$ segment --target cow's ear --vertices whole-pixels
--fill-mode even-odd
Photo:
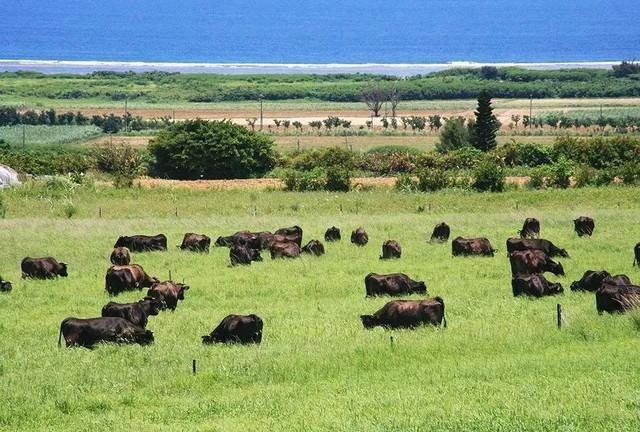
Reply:
[[[61,262],[60,265],[65,268],[67,268],[67,263]]]

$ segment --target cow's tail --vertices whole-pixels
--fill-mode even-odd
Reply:
[[[445,329],[446,327],[447,329],[447,324],[445,310],[445,304],[443,298],[439,296],[436,296],[435,299],[438,302],[442,305],[442,312],[443,314],[442,323]]]
[[[58,346],[60,349],[61,345],[62,333],[62,329],[64,325],[66,320],[63,320],[60,326],[59,331]]]

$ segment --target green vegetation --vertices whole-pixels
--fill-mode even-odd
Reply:
[[[478,97],[478,105],[475,114],[475,123],[471,129],[473,133],[471,137],[472,145],[477,149],[486,152],[495,149],[497,145],[496,138],[496,134],[500,127],[500,123],[493,113],[491,97],[488,92],[483,90]]]
[[[14,72],[0,74],[0,93],[5,99],[25,101],[39,99],[104,102],[123,102],[127,100],[152,104],[167,103],[238,101],[258,100],[260,95],[267,100],[310,99],[339,102],[361,102],[363,95],[373,89],[395,94],[402,100],[422,100],[475,98],[484,88],[495,97],[506,98],[606,97],[640,96],[640,82],[634,73],[619,73],[615,71],[579,69],[573,70],[539,71],[508,67],[488,72],[480,69],[458,69],[422,76],[415,76],[400,80],[396,77],[364,74],[340,75],[221,75],[166,73],[162,72],[132,73],[99,72],[86,75],[49,75],[30,72]]]
[[[26,146],[55,146],[63,144],[68,144],[79,143],[98,136],[102,133],[101,129],[95,126],[38,126],[26,125],[24,126],[14,126],[0,127],[0,140],[4,140],[8,144],[18,147],[23,146],[23,139]]]
[[[511,297],[509,264],[501,250],[527,215],[541,218],[543,235],[570,251],[572,259],[562,260],[568,276],[561,281],[566,288],[586,270],[604,268],[613,273],[626,273],[636,282],[640,275],[631,265],[633,244],[639,240],[640,189],[621,187],[533,191],[509,191],[498,195],[447,191],[429,194],[377,190],[342,194],[240,191],[132,190],[80,187],[70,191],[31,184],[3,193],[8,218],[0,221],[1,256],[0,274],[14,283],[13,293],[0,295],[1,331],[0,356],[3,402],[0,406],[0,428],[13,431],[123,430],[336,431],[440,430],[461,431],[637,430],[640,375],[636,366],[638,333],[637,314],[597,316],[593,294],[566,292],[563,296],[533,300]],[[306,239],[318,238],[333,224],[346,232],[363,225],[371,238],[369,246],[357,249],[346,240],[327,246],[326,257],[260,262],[244,268],[228,268],[228,250],[213,248],[209,255],[185,253],[172,246],[167,253],[134,254],[133,260],[157,277],[185,280],[191,287],[176,311],[149,318],[157,342],[150,346],[100,346],[93,350],[56,348],[60,321],[68,316],[95,317],[109,300],[103,286],[112,245],[119,234],[166,232],[170,245],[177,244],[186,231],[204,232],[213,237],[242,229],[269,230],[295,224],[303,226]],[[401,271],[427,282],[430,296],[440,295],[446,300],[448,329],[421,328],[413,331],[364,330],[358,316],[379,309],[388,298],[364,299],[363,277],[371,271],[386,273]],[[203,346],[200,340],[228,313],[258,313],[266,322],[262,346]],[[494,258],[450,258],[450,246],[427,243],[433,225],[444,220],[452,226],[453,235],[486,235],[501,252]],[[53,255],[69,263],[70,278],[53,281],[20,280],[17,263],[25,256]],[[571,219],[585,213],[595,218],[597,226],[595,237],[583,240],[574,235]],[[396,238],[405,249],[401,261],[378,260],[381,242]],[[558,332],[555,321],[556,302],[564,305],[566,326]],[[63,195],[72,199],[79,212],[67,220]],[[116,298],[121,302],[137,300],[145,293],[131,292]],[[198,374],[191,374],[191,360],[197,359]]]
[[[273,142],[268,136],[254,132],[228,121],[208,121],[197,119],[174,124],[162,130],[149,144],[149,151],[154,158],[151,171],[155,176],[177,179],[223,179],[261,177],[273,168],[274,160]]]

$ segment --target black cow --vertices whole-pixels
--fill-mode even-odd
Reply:
[[[550,241],[543,239],[529,239],[509,238],[506,243],[508,254],[516,251],[535,250],[539,250],[551,257],[561,256],[562,257],[569,257],[568,252],[564,249],[559,248]]]
[[[159,234],[154,236],[141,235],[125,236],[120,236],[114,246],[115,247],[127,247],[130,251],[135,252],[158,251],[167,251],[167,237],[163,234]]]
[[[634,308],[640,304],[640,286],[632,285],[612,285],[604,283],[595,293],[596,301],[596,307],[599,314],[604,312],[613,313],[621,313]]]
[[[368,235],[366,232],[363,228],[357,228],[356,230],[352,231],[351,238],[351,243],[352,243],[358,246],[364,246],[368,243],[369,237],[368,239]]]
[[[116,247],[112,252],[110,258],[111,263],[115,265],[121,265],[119,266],[129,265],[131,260],[130,252],[128,248],[124,247]]]
[[[639,265],[640,267],[640,243],[639,243],[635,245],[634,250],[634,257],[633,266]]]
[[[310,240],[301,250],[303,253],[312,254],[316,256],[320,256],[325,254],[325,249],[323,244],[318,240]]]
[[[50,279],[58,277],[56,276],[67,277],[68,275],[67,263],[59,262],[54,258],[50,257],[36,258],[26,257],[21,261],[22,278],[45,279]]]
[[[442,243],[448,241],[450,234],[450,227],[445,222],[441,222],[434,227],[431,237],[431,242]]]
[[[551,272],[557,276],[564,276],[565,274],[561,263],[556,262],[543,252],[538,250],[528,250],[526,251],[515,251],[509,255],[512,273],[513,276],[520,273],[525,274],[533,274],[538,273]]]
[[[586,235],[590,237],[593,233],[595,226],[594,221],[591,217],[581,216],[574,220],[574,228],[577,235],[581,237]]]
[[[135,264],[124,266],[111,266],[107,271],[105,278],[105,290],[112,296],[120,294],[121,292],[136,289],[140,289],[151,286],[159,281],[156,277],[152,277],[147,274],[141,265]]]
[[[12,290],[12,283],[8,281],[4,280],[0,275],[0,292],[8,292]]]
[[[76,346],[91,348],[96,344],[100,342],[135,344],[143,345],[152,343],[154,339],[152,332],[141,327],[135,325],[126,319],[119,317],[108,317],[81,319],[70,317],[61,322],[58,344],[60,347],[62,337],[64,337],[67,347]]]
[[[296,243],[300,247],[302,244],[303,232],[302,228],[296,225],[297,226],[283,228],[276,230],[274,234],[284,236],[286,237],[286,241]]]
[[[253,314],[249,315],[227,315],[216,328],[208,335],[202,336],[202,340],[204,344],[222,343],[240,343],[244,344],[253,343],[260,344],[262,339],[263,321],[259,316]]]
[[[368,329],[380,326],[390,329],[401,328],[412,328],[422,325],[433,325],[438,326],[442,324],[446,327],[445,309],[444,300],[440,297],[436,297],[432,299],[412,301],[413,300],[401,300],[391,301],[387,303],[379,310],[372,315],[362,315],[361,319],[364,327]]]
[[[229,252],[230,262],[232,266],[241,265],[250,265],[252,261],[261,261],[263,260],[259,250],[257,249],[253,249],[246,245],[237,244],[231,247]]]
[[[340,229],[334,226],[326,230],[325,235],[324,234],[325,241],[330,242],[337,241],[341,240],[341,234]]]
[[[427,294],[427,287],[425,282],[412,280],[407,274],[399,273],[381,275],[374,273],[369,273],[364,280],[365,282],[366,296],[390,295],[391,296],[408,295],[416,293],[423,294]]]
[[[156,283],[151,286],[147,292],[147,296],[159,300],[165,309],[175,310],[179,301],[184,300],[184,294],[186,290],[190,289],[190,287],[183,283],[176,283],[172,281],[163,281],[165,282]]]
[[[617,275],[613,276],[608,272],[604,270],[600,271],[594,271],[588,270],[583,275],[581,279],[572,283],[571,288],[572,291],[581,291],[596,292],[603,284],[620,285],[631,285],[630,279],[625,275]]]
[[[382,256],[380,256],[380,259],[397,259],[401,258],[402,250],[401,246],[397,241],[393,240],[388,240],[383,243],[382,248]]]
[[[185,233],[184,237],[181,245],[179,246],[181,250],[186,250],[194,252],[198,252],[209,253],[210,246],[211,240],[208,236],[192,233]]]
[[[259,232],[255,233],[250,231],[240,231],[228,236],[218,238],[215,243],[215,247],[227,247],[231,248],[235,246],[246,246],[251,249],[263,250],[267,247],[273,236],[273,234],[269,232]]]
[[[541,274],[517,274],[512,279],[512,289],[514,297],[522,295],[528,296],[539,297],[562,294],[564,290],[561,284],[557,283],[551,283]]]
[[[490,242],[487,238],[471,238],[467,239],[460,237],[456,237],[452,242],[452,256],[470,256],[474,255],[481,256],[493,256],[496,251],[492,246]]]
[[[140,327],[145,328],[148,322],[148,316],[157,316],[164,305],[162,301],[151,297],[145,297],[145,298],[134,303],[124,303],[124,304],[112,302],[107,303],[102,309],[102,317],[120,317],[126,319],[135,325]]]
[[[534,218],[526,218],[523,224],[522,228],[519,232],[520,238],[524,239],[529,238],[540,237],[540,223],[538,219]]]
[[[289,242],[279,242],[271,244],[270,249],[271,259],[283,258],[295,258],[299,257],[301,253],[301,249],[297,243]]]

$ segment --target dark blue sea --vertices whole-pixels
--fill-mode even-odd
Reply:
[[[88,60],[163,62],[265,63],[437,63],[463,61],[484,62],[544,62],[611,61],[640,58],[640,0],[394,0],[390,1],[368,0],[269,1],[239,0],[0,0],[0,59]]]

